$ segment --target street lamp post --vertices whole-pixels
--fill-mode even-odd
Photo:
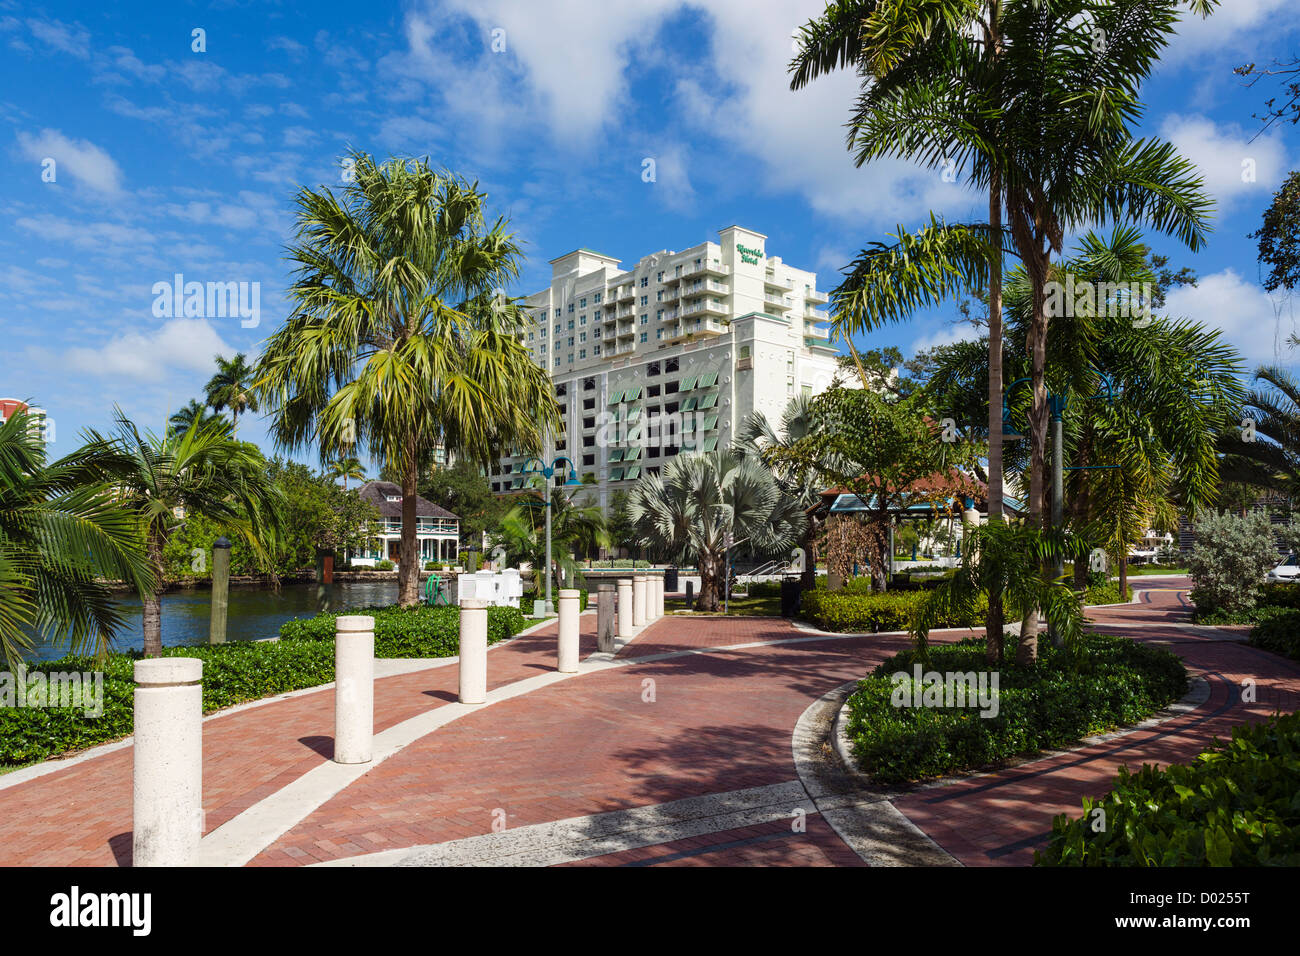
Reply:
[[[567,466],[570,476],[564,483],[565,487],[582,485],[576,476],[576,467],[571,460],[564,456],[557,456],[548,466],[541,459],[531,458],[526,461],[522,471],[523,475],[538,474],[544,477],[545,535],[546,539],[545,574],[545,613],[549,615],[555,613],[552,598],[552,480],[562,461]]]

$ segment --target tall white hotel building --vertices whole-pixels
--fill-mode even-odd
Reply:
[[[766,235],[733,225],[719,232],[719,242],[706,242],[682,252],[662,251],[642,257],[632,270],[621,270],[619,260],[583,248],[552,260],[551,286],[522,300],[534,320],[526,339],[537,362],[550,371],[564,426],[550,439],[546,459],[564,455],[576,465],[578,477],[594,483],[583,497],[607,507],[612,495],[646,473],[655,473],[678,452],[729,447],[750,412],[763,412],[776,427],[789,400],[799,394],[817,394],[827,388],[835,374],[837,350],[828,343],[826,293],[817,291],[815,273],[793,268],[766,252]],[[524,455],[504,457],[487,478],[494,491],[504,494],[526,487]]]

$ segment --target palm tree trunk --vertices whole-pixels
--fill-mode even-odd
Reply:
[[[1126,553],[1119,560],[1119,588],[1121,601],[1126,601],[1128,596],[1127,591],[1128,570],[1127,572],[1128,560]]]
[[[402,522],[399,555],[399,605],[410,606],[419,603],[419,571],[417,529],[418,522],[417,509],[418,462],[416,454],[408,453],[408,459],[403,476]]]
[[[1030,415],[1030,481],[1029,498],[1030,520],[1033,526],[1041,529],[1045,526],[1043,505],[1047,470],[1046,462],[1049,409],[1045,378],[1047,323],[1045,294],[1048,260],[1047,253],[1039,253],[1027,265],[1031,284],[1033,309],[1029,337],[1031,360],[1032,403]],[[1025,610],[1017,659],[1021,664],[1036,661],[1038,654],[1038,608],[1034,606]]]
[[[702,611],[717,611],[721,603],[720,590],[719,566],[724,563],[718,554],[709,553],[701,555],[699,567],[701,582],[700,592],[696,605],[696,609]]]
[[[162,651],[161,622],[161,596],[165,589],[163,573],[163,543],[160,536],[155,533],[149,533],[147,547],[150,560],[154,570],[154,588],[142,596],[142,619],[143,653],[145,657],[152,658],[160,657]]]
[[[989,432],[987,509],[989,522],[1001,522],[1003,517],[1003,472],[1001,407],[1002,401],[1002,264],[1000,254],[991,258],[989,275]],[[986,623],[986,657],[991,662],[1001,661],[1003,653],[1004,612],[1000,582],[992,582],[988,594],[988,613]],[[1002,214],[1000,173],[995,167],[990,176],[989,217],[991,237],[1000,245]],[[996,12],[997,2],[990,2],[990,23]],[[995,38],[990,34],[985,40],[991,45]]]

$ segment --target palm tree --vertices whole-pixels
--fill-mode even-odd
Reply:
[[[32,633],[68,638],[70,652],[104,654],[123,622],[111,588],[112,582],[123,581],[142,594],[153,588],[153,578],[143,550],[137,517],[119,504],[109,477],[120,468],[121,458],[110,444],[93,441],[53,463],[46,464],[44,443],[29,427],[28,415],[19,413],[0,425],[0,664],[15,665],[32,645]]]
[[[1045,288],[1066,233],[1095,220],[1125,218],[1174,235],[1194,250],[1203,245],[1211,203],[1194,168],[1165,142],[1132,139],[1130,128],[1142,113],[1137,91],[1171,36],[1180,13],[1178,0],[1052,0],[1003,0],[998,19],[998,54],[991,58],[956,36],[924,48],[929,57],[863,93],[851,127],[850,144],[860,162],[890,156],[917,160],[932,168],[950,164],[970,168],[969,183],[979,189],[999,189],[1005,227],[996,230],[987,224],[947,224],[935,218],[914,234],[900,229],[890,244],[877,243],[862,252],[834,294],[836,332],[845,339],[963,292],[980,289],[991,260],[1006,251],[1018,256],[1030,281],[1032,313],[1028,347],[1032,388],[1029,508],[1032,521],[1041,524],[1044,508],[1048,406],[1045,380],[1048,314]],[[974,9],[975,3],[923,3],[950,24],[959,8]],[[888,21],[864,23],[863,31],[890,47]],[[1191,8],[1205,16],[1217,5],[1216,0],[1192,0]],[[1022,630],[1032,635],[1038,618],[1030,608]],[[899,4],[880,8],[890,18]],[[910,35],[929,35],[918,26]]]
[[[805,519],[797,501],[780,490],[771,472],[753,457],[741,457],[730,451],[722,450],[709,453],[681,454],[669,461],[661,473],[641,476],[628,495],[628,511],[645,545],[679,563],[694,563],[700,572],[701,587],[696,606],[698,610],[715,611],[721,602],[721,589],[726,576],[725,558],[729,537],[731,548],[743,548],[763,558],[788,553],[804,533]]]
[[[795,459],[791,454],[793,447],[811,433],[815,426],[811,396],[799,395],[790,400],[782,414],[779,431],[773,428],[764,413],[754,411],[741,423],[734,450],[739,457],[753,455],[771,469],[782,492],[798,503],[806,515],[819,503],[824,486],[822,475],[824,470]],[[816,587],[816,543],[822,529],[822,522],[809,518],[799,544],[804,554],[804,565],[801,587],[808,591]]]
[[[259,407],[258,399],[252,386],[254,370],[247,363],[245,353],[240,352],[229,360],[220,355],[216,355],[217,371],[205,386],[207,404],[218,412],[226,408],[230,409],[232,420],[236,430],[238,417],[247,411],[257,411]]]
[[[347,491],[347,483],[349,479],[360,481],[365,479],[365,469],[360,459],[354,456],[347,456],[338,458],[329,463],[327,474],[332,481],[342,478],[344,491]]]
[[[1225,481],[1273,491],[1294,500],[1300,500],[1300,381],[1290,372],[1277,365],[1257,368],[1254,378],[1256,383],[1244,400],[1244,412],[1239,427],[1226,430],[1219,447],[1226,455],[1223,468]]]
[[[197,421],[202,423],[213,422],[226,422],[219,415],[209,410],[209,406],[202,404],[196,400],[191,399],[188,404],[171,415],[168,420],[168,431],[185,431]],[[231,423],[226,423],[229,428]]]
[[[116,429],[110,439],[88,431],[90,441],[112,447],[119,458],[112,476],[119,501],[137,517],[153,579],[152,586],[142,594],[144,655],[161,655],[161,596],[165,588],[163,551],[170,537],[191,515],[202,515],[239,535],[261,559],[268,560],[271,542],[280,529],[281,494],[268,475],[266,461],[253,445],[236,441],[217,422],[196,422],[183,432],[173,432],[161,437],[151,432],[143,434],[119,410],[115,412]]]
[[[506,447],[539,452],[545,435],[561,427],[548,373],[534,362],[522,336],[528,319],[518,303],[495,292],[518,274],[520,252],[503,219],[485,221],[486,195],[474,184],[420,161],[393,160],[378,166],[370,156],[354,152],[355,180],[341,191],[301,189],[297,197],[297,239],[289,253],[298,266],[290,296],[296,304],[293,314],[270,338],[258,366],[257,388],[273,411],[272,433],[279,447],[297,449],[315,443],[324,462],[364,444],[384,468],[400,476],[403,497],[398,600],[408,606],[420,600],[415,501],[421,466],[441,443],[450,453],[486,465]]]
[[[588,555],[596,549],[609,546],[611,541],[606,519],[598,505],[579,507],[562,489],[552,489],[552,571],[564,582],[576,582],[581,574],[573,555]],[[507,562],[514,564],[528,562],[537,574],[545,565],[546,547],[542,496],[538,494],[525,497],[501,518],[497,531],[492,537],[492,547],[505,547]]]

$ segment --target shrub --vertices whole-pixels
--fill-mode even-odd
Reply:
[[[768,581],[766,582],[753,582],[748,585],[747,591],[749,598],[775,598],[780,596],[781,581]]]
[[[396,565],[391,560],[383,559],[375,563],[375,570],[384,571],[392,571]]]
[[[1275,606],[1267,606],[1259,609],[1259,619],[1250,634],[1249,643],[1262,649],[1295,659],[1300,659],[1300,609]]]
[[[921,590],[875,593],[855,593],[846,589],[840,592],[818,589],[803,593],[801,613],[823,630],[836,631],[896,631],[910,629],[916,611],[927,595]],[[941,627],[977,626],[983,623],[988,601],[984,598],[979,604],[976,612],[964,618],[949,619],[935,626]]]
[[[530,611],[535,600],[541,600],[542,598],[536,590],[525,590],[520,600],[520,604],[521,608],[526,608]],[[579,589],[579,602],[580,612],[586,611],[588,603],[588,590],[581,588]],[[558,589],[553,589],[552,594],[552,598],[553,602],[558,602]]]
[[[459,607],[414,605],[409,607],[393,606],[352,609],[343,613],[372,615],[375,619],[375,655],[384,658],[416,658],[456,656],[459,652]],[[322,613],[310,618],[296,618],[281,624],[280,635],[283,641],[333,642],[336,613]],[[490,607],[488,611],[488,643],[492,644],[509,638],[523,629],[525,623],[521,610],[509,607]]]
[[[1254,725],[1233,728],[1232,741],[1201,754],[1194,763],[1160,768],[1147,764],[1135,775],[1121,767],[1112,791],[1100,800],[1084,799],[1082,818],[1056,817],[1048,848],[1034,857],[1037,866],[1300,866],[1300,808],[1295,795],[1300,792],[1300,714],[1291,714]],[[1104,828],[1094,829],[1093,820],[1105,820]]]
[[[1086,736],[1142,720],[1179,697],[1186,691],[1186,676],[1181,662],[1171,653],[1115,636],[1091,634],[1079,638],[1080,657],[1041,642],[1039,663],[1023,667],[1006,661],[998,667],[997,715],[982,717],[977,706],[903,707],[893,705],[894,673],[910,671],[919,658],[912,648],[879,665],[850,698],[846,730],[858,765],[879,783],[894,784],[986,767],[1043,750],[1068,746]],[[952,645],[931,645],[925,671],[965,673],[989,671],[983,638],[971,638]]]
[[[1087,589],[1084,596],[1084,604],[1090,606],[1104,605],[1125,603],[1130,599],[1131,591],[1122,595],[1119,588],[1119,582],[1108,582],[1098,585],[1090,585]]]
[[[1193,585],[1190,595],[1197,608],[1197,618],[1217,612],[1233,615],[1249,614],[1254,608],[1268,569],[1276,565],[1278,559],[1268,516],[1260,512],[1253,512],[1243,517],[1234,514],[1206,515],[1197,521],[1195,527],[1197,542],[1189,557],[1188,566]]]

